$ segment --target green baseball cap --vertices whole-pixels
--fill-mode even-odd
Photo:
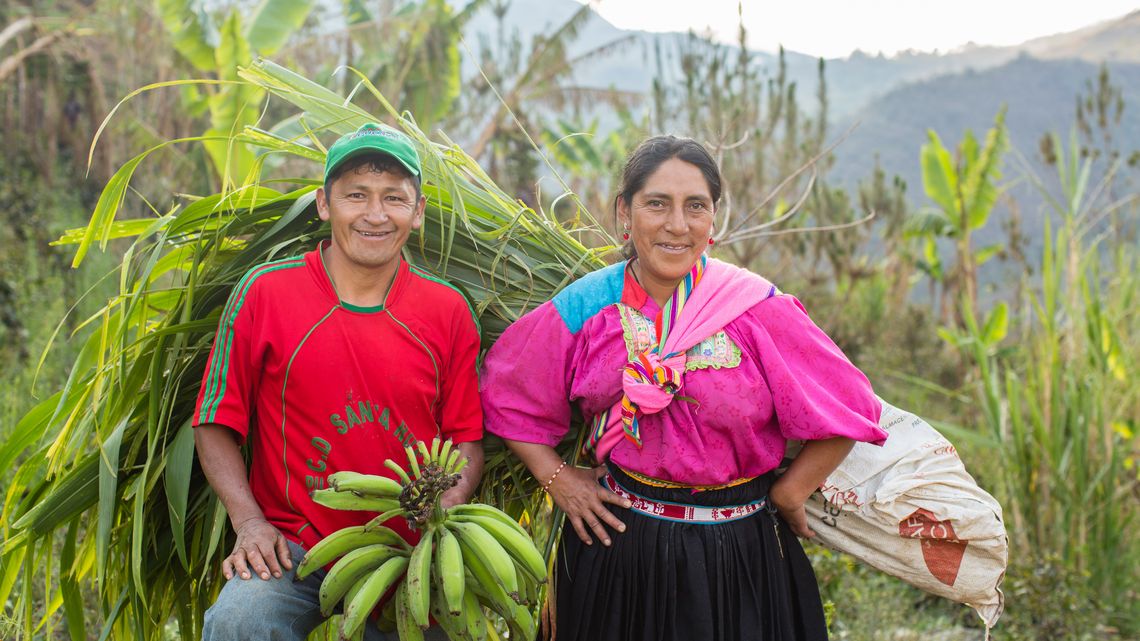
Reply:
[[[381,153],[391,156],[401,164],[414,176],[419,177],[421,173],[420,160],[411,140],[407,135],[391,127],[382,124],[368,123],[353,132],[340,137],[327,151],[324,177],[326,184],[330,175],[343,163],[353,157],[368,153]]]

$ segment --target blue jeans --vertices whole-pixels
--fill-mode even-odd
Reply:
[[[242,579],[236,575],[224,585],[216,602],[207,610],[203,627],[203,641],[305,641],[310,632],[324,621],[319,609],[319,587],[327,571],[320,569],[298,582],[293,582],[294,570],[283,571],[282,578],[263,580],[255,576],[249,579]],[[370,621],[365,624],[365,641],[399,641],[396,633],[383,633]],[[447,636],[438,626],[425,631],[425,641],[446,641]],[[302,547],[289,541],[294,569],[306,554]]]

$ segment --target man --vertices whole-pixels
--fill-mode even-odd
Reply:
[[[310,491],[326,487],[328,474],[341,470],[390,475],[382,463],[388,457],[405,464],[404,445],[449,436],[470,460],[459,484],[442,496],[445,507],[468,500],[482,472],[482,419],[475,373],[480,340],[473,312],[458,291],[403,261],[401,253],[410,233],[422,226],[424,206],[419,158],[409,138],[390,127],[368,124],[336,141],[327,154],[324,186],[315,194],[319,217],[331,226],[331,239],[305,255],[261,264],[239,281],[224,309],[199,396],[195,427],[195,444],[205,475],[225,506],[238,539],[221,566],[227,583],[205,617],[203,639],[304,639],[322,620],[317,603],[322,570],[295,584],[292,572],[308,548],[339,528],[366,523],[374,513],[330,510],[311,501]],[[417,539],[402,518],[386,523],[411,541]],[[366,626],[368,639],[386,639],[373,624]],[[248,471],[239,446],[249,443],[251,465]]]

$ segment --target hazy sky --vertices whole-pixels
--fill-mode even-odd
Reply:
[[[1041,36],[1070,31],[1140,9],[1140,0],[961,0],[934,2],[927,0],[743,0],[743,16],[751,48],[773,51],[782,43],[785,48],[814,56],[845,57],[857,48],[869,53],[883,52],[889,54],[908,49],[948,51],[970,42],[987,45],[1010,45]],[[589,0],[604,18],[621,28],[660,31],[711,30],[720,40],[736,40],[738,0]]]

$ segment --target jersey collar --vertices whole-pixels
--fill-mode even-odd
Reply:
[[[352,304],[340,299],[337,293],[335,285],[325,263],[323,251],[329,247],[332,242],[326,239],[319,242],[317,248],[309,254],[308,263],[322,291],[330,298],[333,303],[346,310],[357,313],[377,313],[389,308],[399,300],[410,274],[409,264],[401,256],[392,281],[386,293],[384,303],[377,306],[361,306]]]

